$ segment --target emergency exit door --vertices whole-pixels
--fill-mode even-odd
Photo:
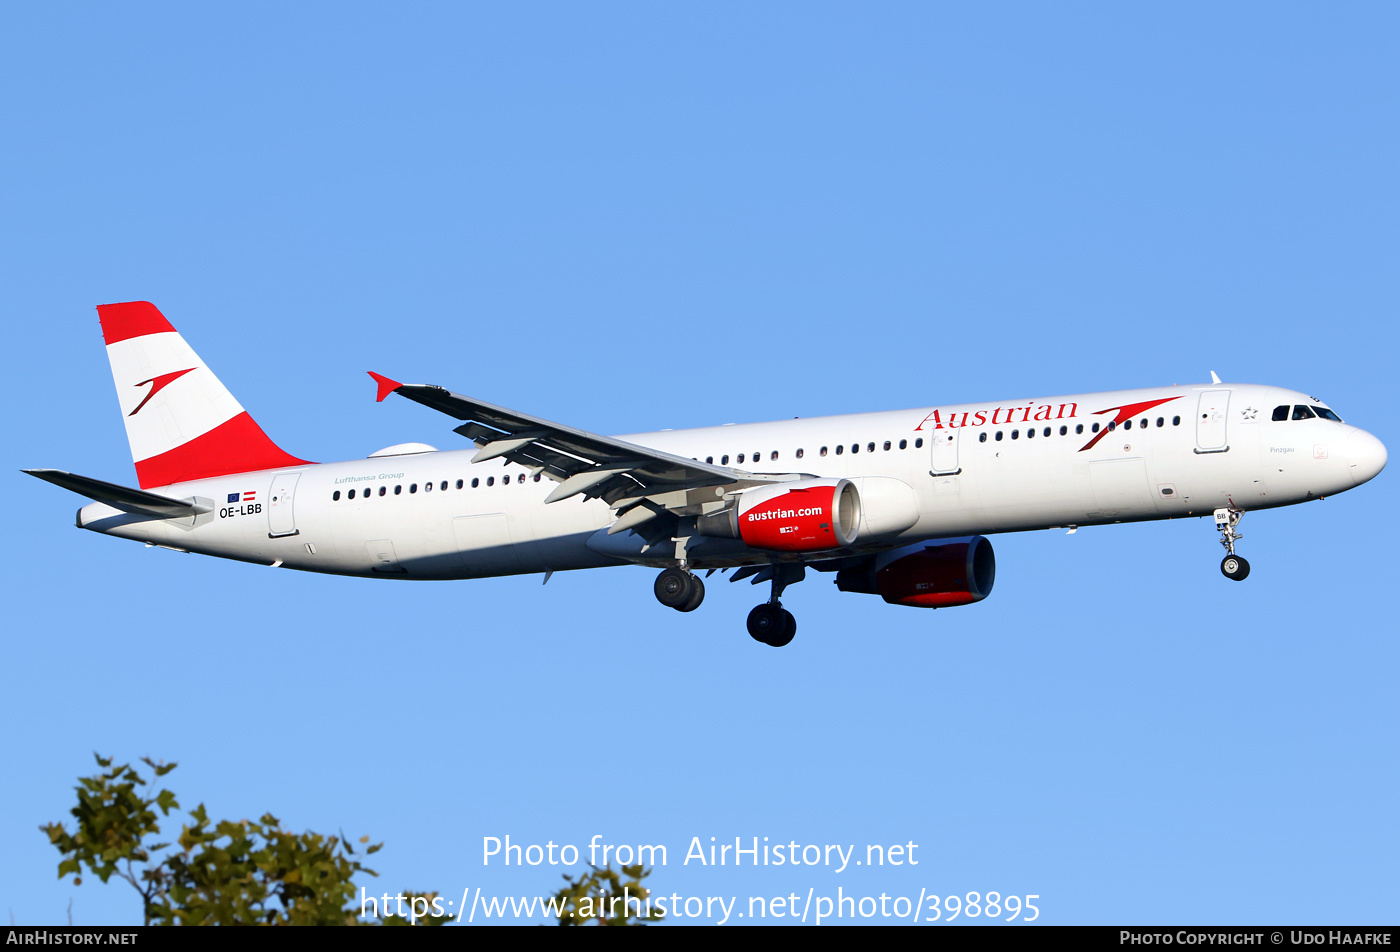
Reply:
[[[960,428],[950,428],[935,430],[931,438],[931,476],[949,476],[958,474],[960,470],[958,458],[958,435]]]

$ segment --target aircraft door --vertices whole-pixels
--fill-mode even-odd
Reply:
[[[506,515],[501,512],[457,517],[451,523],[462,566],[472,574],[484,577],[496,574],[504,574],[519,570],[521,563],[517,549],[513,543]]]
[[[401,573],[406,572],[398,563],[395,549],[391,540],[382,539],[366,541],[366,551],[369,557],[371,571],[383,573]]]
[[[269,538],[297,535],[299,531],[295,525],[293,508],[294,502],[294,492],[300,473],[280,473],[274,478],[268,500]]]
[[[958,435],[961,429],[951,427],[939,430],[934,430],[930,440],[931,444],[931,465],[930,474],[934,476],[953,476],[961,472],[958,460]]]
[[[1227,434],[1227,413],[1231,390],[1209,390],[1201,393],[1196,416],[1196,453],[1212,453],[1228,451]]]

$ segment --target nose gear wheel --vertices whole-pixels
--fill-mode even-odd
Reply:
[[[1221,508],[1214,511],[1215,526],[1221,534],[1220,541],[1227,553],[1221,564],[1221,573],[1231,580],[1242,581],[1248,576],[1250,569],[1249,563],[1242,557],[1235,554],[1235,545],[1244,535],[1236,530],[1243,514],[1242,510],[1232,508]]]
[[[1221,562],[1221,571],[1226,577],[1236,581],[1242,581],[1248,576],[1250,569],[1249,563],[1243,557],[1235,555],[1227,555]]]

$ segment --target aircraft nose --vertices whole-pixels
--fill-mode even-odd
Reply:
[[[1387,462],[1388,456],[1385,446],[1378,438],[1367,432],[1357,429],[1348,437],[1347,452],[1351,476],[1355,484],[1359,485],[1373,478],[1383,469]]]

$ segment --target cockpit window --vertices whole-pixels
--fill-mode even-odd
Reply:
[[[1310,419],[1314,417],[1313,413],[1306,405],[1298,405],[1293,408],[1292,420],[1296,421],[1301,420]]]
[[[1314,406],[1310,408],[1316,413],[1318,417],[1328,420],[1341,423],[1342,421],[1335,412],[1327,408],[1319,406]]]
[[[1272,414],[1272,420],[1276,422],[1288,420],[1290,409],[1290,405],[1283,405],[1275,408]]]

